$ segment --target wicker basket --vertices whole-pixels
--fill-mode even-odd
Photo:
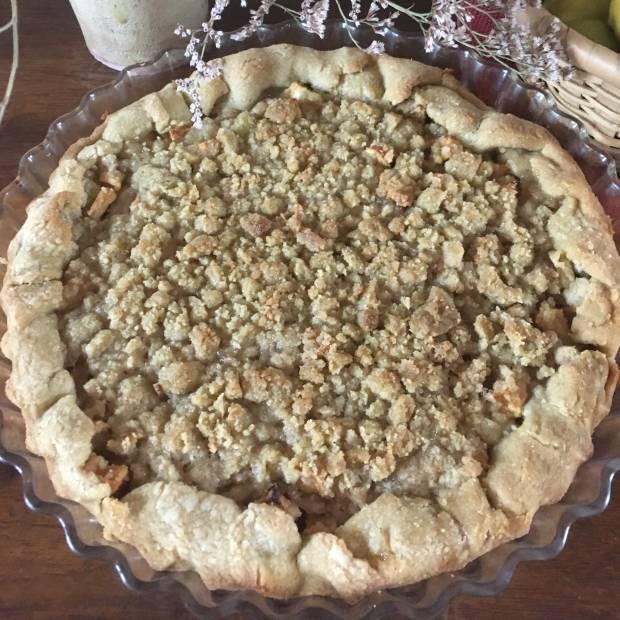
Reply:
[[[564,26],[562,32],[562,38],[569,58],[576,68],[576,73],[572,79],[554,83],[547,83],[548,90],[562,110],[581,121],[592,138],[602,147],[613,154],[620,167],[620,54],[613,51],[588,39],[576,31]],[[552,16],[548,11],[541,9],[528,9],[528,18],[535,29],[545,30]]]

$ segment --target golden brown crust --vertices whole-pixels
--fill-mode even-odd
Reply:
[[[190,114],[184,99],[170,86],[110,115],[91,137],[71,147],[50,179],[50,189],[29,206],[27,221],[11,244],[1,300],[9,325],[1,347],[14,364],[9,389],[11,397],[24,411],[30,449],[45,458],[57,492],[86,505],[104,525],[106,535],[134,544],[155,569],[196,569],[211,588],[252,588],[278,598],[317,593],[356,599],[375,589],[409,583],[442,571],[457,569],[491,548],[526,532],[538,506],[556,501],[564,494],[579,464],[590,455],[592,429],[608,411],[618,375],[613,359],[618,349],[620,317],[620,261],[604,213],[577,166],[545,130],[526,121],[492,111],[460,86],[448,72],[403,59],[372,57],[350,48],[325,53],[281,44],[224,58],[222,78],[201,85],[203,109],[207,115],[216,107],[247,110],[268,90],[299,82],[346,97],[368,99],[393,107],[416,97],[426,101],[428,115],[474,151],[500,150],[514,174],[543,194],[564,199],[548,226],[555,246],[585,278],[565,295],[577,312],[570,327],[577,341],[603,351],[569,352],[544,387],[539,387],[524,406],[524,423],[495,446],[486,476],[439,494],[434,500],[385,494],[362,509],[333,533],[318,532],[301,539],[292,516],[278,507],[252,503],[243,511],[230,499],[199,491],[181,483],[149,482],[119,500],[111,496],[116,489],[88,465],[96,426],[77,406],[73,379],[65,369],[65,349],[59,334],[55,312],[63,305],[62,272],[75,252],[74,226],[88,203],[79,156],[88,158],[87,147],[96,150],[100,136],[112,145],[187,124]],[[99,207],[112,196],[108,191]]]
[[[548,381],[544,389],[539,389],[524,406],[524,423],[496,446],[488,472],[483,482],[494,505],[512,514],[531,514],[541,505],[558,501],[564,494],[574,476],[577,467],[590,456],[592,450],[591,435],[598,422],[610,411],[612,391],[609,384],[616,381],[616,366],[601,353],[585,351],[563,365]]]

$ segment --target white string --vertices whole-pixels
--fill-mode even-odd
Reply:
[[[10,21],[1,27],[0,28],[0,34],[12,27],[13,23],[13,19],[10,20]]]
[[[5,89],[4,96],[0,104],[0,124],[1,124],[10,98],[12,93],[18,66],[19,52],[18,27],[18,23],[17,0],[10,0],[11,10],[11,20],[0,28],[0,33],[4,32],[12,27],[12,43],[13,51],[11,68],[7,85]]]

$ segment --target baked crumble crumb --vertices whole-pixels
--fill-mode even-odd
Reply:
[[[534,382],[557,366],[555,349],[570,344],[567,325],[571,318],[556,297],[575,277],[558,255],[551,259],[546,223],[557,207],[549,198],[519,196],[519,184],[501,161],[472,152],[440,128],[424,124],[423,109],[395,114],[369,102],[339,100],[295,84],[282,96],[259,102],[252,111],[205,121],[203,130],[175,127],[168,134],[106,154],[103,168],[92,167],[93,180],[108,183],[94,195],[79,239],[79,255],[66,267],[61,331],[73,369],[90,375],[79,403],[90,416],[105,422],[109,436],[105,449],[125,465],[108,465],[103,456],[93,456],[87,466],[117,491],[127,478],[134,487],[151,480],[182,481],[241,501],[275,502],[297,519],[300,509],[309,516],[306,527],[329,529],[385,491],[429,497],[485,472],[488,450],[512,429]],[[324,518],[326,499],[335,500],[330,518]]]

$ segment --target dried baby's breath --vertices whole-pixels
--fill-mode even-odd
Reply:
[[[539,2],[528,2],[524,0],[486,0],[482,3],[475,0],[434,0],[430,21],[425,33],[425,40],[428,51],[436,44],[456,47],[461,45],[514,70],[525,82],[536,83],[544,79],[552,82],[570,77],[572,70],[559,38],[560,22],[557,18],[551,20],[547,31],[541,36],[534,34],[523,19],[524,10],[531,6],[538,6]],[[474,17],[484,17],[488,25],[488,32],[480,32],[473,26]]]
[[[225,33],[216,27],[226,9],[231,9],[229,0],[215,0],[207,19],[197,31],[179,25],[174,33],[188,40],[185,53],[197,74],[187,79],[177,81],[178,89],[189,96],[194,125],[200,126],[202,117],[196,80],[216,78],[220,72],[219,63],[204,62],[204,55],[210,44],[218,48],[227,37],[235,41],[245,40],[260,29],[269,13],[275,8],[295,19],[304,30],[321,38],[325,36],[327,18],[331,7],[335,7],[346,26],[352,43],[367,52],[375,55],[385,53],[384,37],[394,25],[397,18],[404,17],[416,23],[423,33],[427,52],[436,45],[467,48],[512,70],[526,82],[535,83],[545,80],[553,82],[570,77],[573,70],[560,41],[560,21],[554,18],[550,21],[547,31],[539,35],[535,34],[523,17],[526,8],[540,5],[540,0],[434,0],[430,11],[415,11],[415,4],[401,5],[395,0],[372,0],[365,14],[360,0],[348,0],[348,4],[339,0],[302,0],[298,9],[284,6],[276,0],[262,0],[257,8],[249,10],[248,24],[233,32]],[[355,29],[361,27],[369,28],[376,38],[364,49],[356,38]],[[246,7],[246,0],[240,0],[241,9]]]
[[[244,40],[253,34],[259,27],[263,25],[264,20],[275,3],[275,0],[264,0],[258,8],[258,9],[250,11],[250,19],[249,24],[243,27],[238,31],[231,33],[231,39],[238,41]]]
[[[329,10],[330,0],[303,0],[301,6],[300,23],[305,30],[322,38],[324,37],[327,17]]]

